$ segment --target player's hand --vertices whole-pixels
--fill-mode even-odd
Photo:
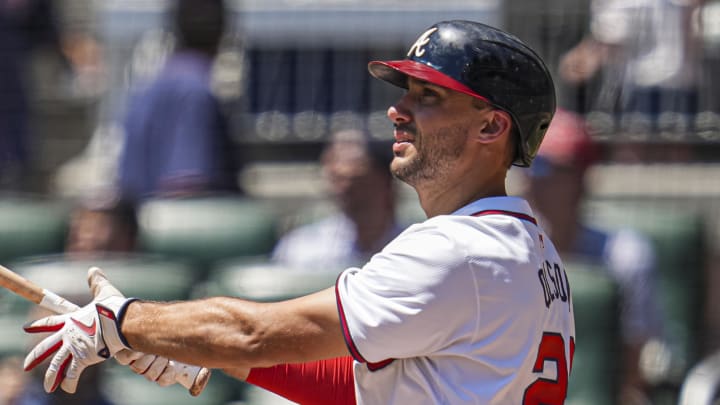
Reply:
[[[81,373],[89,366],[103,361],[124,349],[129,349],[120,332],[120,321],[126,306],[134,299],[127,299],[110,283],[99,268],[93,267],[88,272],[88,282],[95,299],[92,302],[76,311],[65,314],[49,316],[29,323],[23,328],[29,333],[55,332],[35,346],[25,358],[24,367],[27,372],[54,354],[44,378],[44,388],[46,392],[53,392],[59,386],[68,393],[75,393]]]
[[[122,349],[113,355],[120,364],[128,366],[135,373],[141,375],[150,381],[154,382],[163,387],[177,383],[176,376],[179,372],[174,361],[168,359],[163,357],[144,353],[126,349]],[[114,286],[113,287],[101,271],[100,273],[91,269],[89,273],[89,282],[92,292],[97,298],[102,294],[111,293],[117,296],[123,296]]]
[[[150,381],[154,382],[163,387],[169,386],[177,382],[176,377],[178,373],[175,362],[163,357],[127,350],[122,350],[115,355],[116,360],[121,364],[128,366],[135,373],[141,375]]]

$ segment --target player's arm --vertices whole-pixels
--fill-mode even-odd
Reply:
[[[266,367],[278,364],[300,363],[349,355],[342,333],[333,287],[323,291],[296,299],[274,303],[258,303],[236,298],[218,297],[185,302],[167,303],[136,301],[128,306],[121,327],[122,334],[133,349],[160,355],[168,354],[179,361],[215,368],[231,369],[237,367]]]

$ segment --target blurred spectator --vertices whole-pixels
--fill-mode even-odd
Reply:
[[[631,229],[611,231],[596,228],[583,222],[582,209],[586,196],[586,172],[599,158],[599,149],[586,130],[584,121],[576,114],[559,109],[553,119],[532,167],[522,171],[527,175],[527,195],[540,221],[551,237],[557,249],[567,260],[578,259],[602,264],[619,286],[621,298],[621,328],[624,364],[621,385],[622,404],[643,404],[648,392],[639,365],[640,350],[651,339],[660,336],[662,328],[655,290],[655,254],[652,242],[643,235]]]
[[[226,11],[222,0],[178,0],[171,11],[177,46],[154,81],[130,97],[124,122],[124,143],[119,165],[119,192],[123,200],[134,205],[149,197],[185,196],[222,191],[239,192],[237,176],[240,169],[236,151],[230,136],[227,121],[220,104],[210,88],[211,68],[224,32]]]
[[[138,228],[134,207],[123,203],[95,201],[90,201],[85,203],[78,204],[71,216],[69,226],[69,232],[66,239],[65,253],[69,255],[82,256],[88,256],[116,252],[130,252],[135,251]]]
[[[347,267],[364,263],[402,231],[395,217],[395,192],[389,166],[392,156],[390,144],[370,140],[367,134],[359,130],[342,130],[335,133],[322,152],[321,159],[323,174],[338,212],[311,223],[302,225],[284,235],[274,249],[273,260],[280,264],[293,268],[323,271],[339,271]]]
[[[697,25],[699,10],[704,0],[592,0],[589,33],[584,39],[562,57],[559,68],[562,79],[571,84],[585,84],[600,72],[597,94],[589,102],[591,110],[603,111],[624,118],[620,125],[651,130],[663,130],[666,126],[681,131],[687,130],[691,116],[697,112],[700,72],[701,38]]]
[[[32,67],[35,51],[42,49],[50,51],[61,63],[64,69],[74,74],[80,83],[91,76],[97,77],[102,69],[99,56],[99,48],[94,38],[76,27],[63,26],[61,19],[57,16],[61,3],[49,0],[2,0],[0,4],[0,82],[0,188],[16,190],[26,190],[30,188],[27,183],[32,155],[32,146],[35,140],[30,139],[31,129],[29,121],[32,77]]]

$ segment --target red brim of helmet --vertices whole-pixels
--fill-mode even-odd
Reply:
[[[491,102],[485,97],[476,93],[466,85],[443,73],[425,64],[407,59],[406,60],[384,61],[371,61],[368,65],[368,69],[371,75],[399,87],[408,89],[407,76],[411,77],[463,93],[480,99],[489,103]]]

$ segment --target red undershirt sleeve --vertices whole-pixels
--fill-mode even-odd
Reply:
[[[354,387],[353,366],[353,359],[349,356],[299,364],[286,364],[265,368],[252,368],[246,380],[249,383],[265,389],[297,403],[304,405],[348,405],[356,403]]]

